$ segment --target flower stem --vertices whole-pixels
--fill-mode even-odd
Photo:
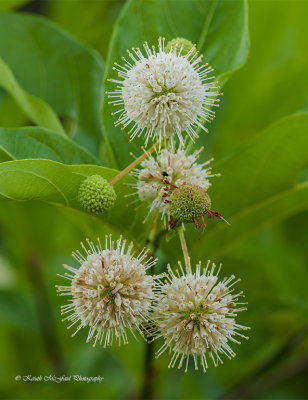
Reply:
[[[152,222],[150,228],[147,238],[145,242],[145,247],[148,247],[151,252],[153,256],[157,249],[156,239],[156,235],[158,219],[158,212],[155,212],[155,213],[153,216]]]
[[[123,177],[127,174],[134,168],[138,165],[150,154],[155,150],[158,143],[157,143],[152,146],[152,147],[130,164],[117,175],[114,177],[109,181],[109,184],[112,185]]]
[[[150,400],[154,399],[154,383],[155,371],[153,361],[154,358],[155,360],[154,348],[154,344],[155,343],[151,342],[146,345],[145,349],[144,358],[144,376],[139,399],[142,400],[146,400],[144,399]]]
[[[151,400],[154,398],[154,386],[155,370],[153,360],[154,362],[154,345],[153,341],[151,341],[145,345],[144,360],[144,365],[143,382],[141,388],[139,399],[142,400],[146,399]],[[149,248],[152,256],[154,257],[159,245],[159,236],[161,235],[157,234],[158,220],[158,212],[156,212],[153,217],[149,232],[145,244],[145,246]],[[155,265],[152,268],[152,272],[154,275],[154,269]]]
[[[184,233],[185,228],[184,227],[180,227],[182,228],[179,228],[178,232],[181,245],[184,256],[184,258],[186,269],[187,272],[191,272],[191,268],[190,259]]]

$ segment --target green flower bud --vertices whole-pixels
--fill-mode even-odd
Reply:
[[[196,184],[183,184],[172,191],[168,202],[169,206],[170,215],[177,221],[186,223],[193,222],[201,216],[206,213],[211,206],[211,202],[210,198],[205,189]]]
[[[79,201],[88,212],[99,214],[109,209],[113,206],[117,196],[116,195],[114,188],[110,185],[106,179],[99,175],[92,175],[83,181],[80,185],[78,196]]]
[[[193,46],[194,46],[192,42],[186,39],[182,38],[177,38],[168,42],[166,46],[165,51],[166,53],[170,51],[172,46],[174,50],[175,46],[176,46],[176,54],[178,54],[182,46],[182,48],[181,55],[184,56],[190,51]]]

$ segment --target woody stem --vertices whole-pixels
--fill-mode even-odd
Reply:
[[[191,270],[190,258],[189,255],[187,245],[185,238],[184,232],[185,228],[183,227],[182,227],[178,229],[178,232],[181,245],[184,257],[185,264],[187,272],[190,272]]]
[[[150,154],[156,149],[157,143],[152,146],[152,147],[130,164],[118,174],[109,181],[109,184],[112,185],[123,177],[127,174],[138,165]]]

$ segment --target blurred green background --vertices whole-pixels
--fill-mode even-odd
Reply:
[[[134,399],[138,397],[143,377],[143,343],[132,341],[129,346],[109,349],[95,348],[85,342],[85,332],[72,338],[61,320],[59,308],[62,301],[55,294],[55,286],[60,281],[55,275],[60,272],[62,263],[71,263],[71,253],[85,237],[106,234],[106,227],[75,211],[38,202],[21,203],[10,201],[1,201],[0,213],[0,397],[5,399]],[[212,367],[206,373],[191,371],[186,374],[181,370],[167,370],[168,354],[155,361],[157,399],[308,399],[307,381],[308,369],[308,314],[307,211],[302,211],[267,228],[252,234],[220,253],[216,252],[215,261],[224,263],[226,273],[233,272],[242,279],[238,287],[245,291],[250,308],[240,316],[240,323],[251,326],[250,339],[234,350],[238,353],[236,358],[216,368]],[[250,0],[249,5],[250,52],[246,65],[234,73],[223,89],[224,95],[208,138],[207,156],[212,155],[219,161],[258,135],[260,131],[278,119],[299,111],[308,111],[308,25],[308,1]],[[112,27],[125,1],[98,1],[74,0],[18,1],[0,0],[0,11],[41,14],[99,52],[105,61]],[[37,382],[15,382],[15,375],[63,375],[104,376],[102,384]],[[2,100],[1,107],[9,111],[0,114],[0,126],[11,126],[10,102]],[[14,112],[13,125],[24,123],[23,116]]]

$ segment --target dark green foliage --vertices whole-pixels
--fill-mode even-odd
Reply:
[[[62,326],[59,308],[62,301],[54,293],[62,263],[72,264],[71,252],[87,237],[92,240],[110,233],[116,238],[121,234],[140,247],[144,246],[151,221],[141,224],[147,213],[147,205],[126,205],[136,178],[127,176],[114,185],[117,196],[114,207],[100,215],[88,214],[78,200],[78,190],[82,181],[93,175],[99,175],[108,181],[133,160],[130,154],[141,155],[140,142],[129,143],[127,135],[114,126],[104,92],[110,88],[107,78],[113,77],[112,64],[126,54],[126,49],[139,46],[146,40],[155,45],[160,35],[168,41],[182,36],[196,44],[205,61],[213,66],[224,93],[209,135],[203,134],[191,148],[205,146],[204,161],[213,156],[217,159],[213,169],[223,175],[213,179],[209,192],[213,205],[231,223],[231,227],[209,219],[204,234],[188,224],[185,234],[192,262],[211,260],[223,264],[224,276],[234,274],[242,279],[241,286],[247,297],[248,311],[239,317],[239,323],[251,327],[250,340],[237,348],[237,357],[216,369],[210,367],[206,375],[167,369],[168,354],[155,361],[155,398],[164,400],[219,399],[303,399],[307,397],[308,344],[307,339],[307,211],[308,188],[306,179],[308,118],[307,107],[307,23],[308,3],[301,1],[249,1],[249,11],[245,0],[168,0],[88,1],[82,0],[29,2],[22,0],[1,0],[0,5],[0,268],[0,399],[120,399],[137,398],[143,379],[143,343],[130,340],[130,346],[109,349],[93,348],[85,342],[85,330],[73,339]],[[163,270],[168,262],[175,264],[183,257],[178,239],[169,235],[160,237],[158,272]],[[60,376],[64,375],[104,376],[102,384],[74,382],[63,383],[15,381],[15,376]],[[13,12],[18,6],[43,13],[44,17]],[[250,23],[251,45],[249,57],[248,14]]]

